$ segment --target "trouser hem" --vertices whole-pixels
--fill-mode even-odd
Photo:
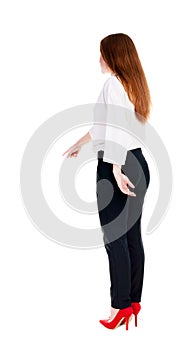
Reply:
[[[112,302],[111,307],[112,307],[116,309],[123,309],[131,306],[131,303],[123,304],[113,304]]]

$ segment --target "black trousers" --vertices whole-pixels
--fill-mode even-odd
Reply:
[[[132,197],[122,192],[118,186],[113,173],[113,164],[103,161],[103,151],[98,151],[98,160],[96,181],[96,189],[98,210],[101,227],[103,234],[103,239],[109,262],[111,307],[121,309],[130,306],[132,302],[141,302],[141,297],[143,284],[145,256],[141,234],[141,221],[144,199],[150,180],[150,174],[148,164],[142,152],[142,148],[137,148],[132,150],[128,150],[125,164],[121,166],[122,173],[126,175],[136,188],[129,188],[136,193],[136,197]]]

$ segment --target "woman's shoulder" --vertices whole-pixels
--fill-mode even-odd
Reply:
[[[122,85],[121,83],[115,74],[111,74],[108,78],[104,83],[104,87],[113,86],[117,86]]]
[[[124,88],[122,84],[116,76],[117,75],[111,74],[111,76],[106,80],[104,84],[103,89],[105,93],[112,93],[110,92],[114,91],[118,93],[119,92],[123,92]]]
[[[103,94],[105,101],[111,101],[111,103],[113,103],[121,105],[126,107],[130,109],[130,110],[134,110],[134,106],[130,100],[125,90],[123,85],[119,79],[115,74],[111,74],[111,76],[105,81],[103,89]]]

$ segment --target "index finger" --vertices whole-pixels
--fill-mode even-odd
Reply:
[[[128,178],[128,182],[127,185],[130,185],[130,187],[135,188],[135,186]]]
[[[62,155],[65,155],[68,151],[69,150],[65,151]]]

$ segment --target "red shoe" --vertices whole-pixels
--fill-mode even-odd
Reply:
[[[135,302],[133,303],[131,303],[131,307],[133,308],[133,313],[135,317],[135,327],[137,327],[137,316],[139,312],[141,309],[141,305],[139,303]],[[125,319],[119,324],[122,325],[125,323]]]
[[[137,316],[140,310],[141,310],[141,306],[140,303],[134,302],[135,303],[131,303],[131,305],[133,309],[133,313],[135,316],[135,327],[137,327]]]
[[[100,320],[99,322],[107,328],[112,329],[114,329],[118,327],[123,320],[125,320],[126,326],[126,330],[128,330],[128,327],[129,319],[132,315],[133,313],[133,309],[131,306],[123,309],[120,309],[116,315],[113,320],[109,321],[110,320]]]

